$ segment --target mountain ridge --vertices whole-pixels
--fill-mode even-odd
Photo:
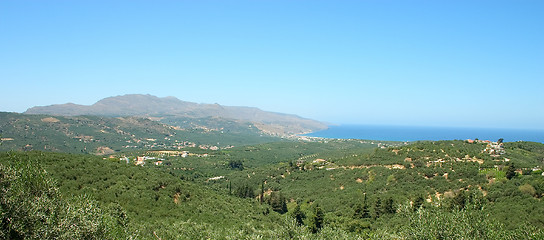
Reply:
[[[274,135],[290,135],[307,133],[328,128],[326,124],[292,114],[279,113],[264,111],[256,107],[238,106],[225,106],[218,104],[209,104],[184,101],[172,96],[162,98],[147,94],[127,94],[102,99],[91,105],[82,105],[71,103],[61,104],[57,104],[46,106],[36,106],[28,109],[23,114],[43,114],[67,116],[90,115],[115,117],[130,116],[159,117],[169,116],[191,118],[197,118],[216,117],[256,123],[262,131]]]

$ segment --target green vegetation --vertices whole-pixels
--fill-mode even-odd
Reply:
[[[159,137],[180,140],[178,136],[184,132],[147,119],[135,118],[55,117],[34,115],[22,117],[16,114],[6,114],[2,116],[12,127],[2,127],[2,139],[13,138],[12,132],[16,132],[25,139],[35,141],[31,148],[67,152],[71,149],[92,148],[111,142],[114,151],[103,156],[35,151],[18,151],[0,152],[0,188],[1,239],[278,239],[543,239],[544,179],[541,168],[544,164],[544,144],[528,142],[502,143],[451,141],[404,143],[351,140],[278,141],[231,147],[185,146],[181,149],[146,145],[142,142],[136,150],[118,149],[115,144],[131,139],[155,138],[154,143],[160,143]],[[31,150],[23,147],[15,139],[2,141],[2,149]],[[61,141],[84,135],[100,141],[67,141],[65,145],[54,145]],[[136,156],[144,160],[136,165]]]
[[[188,147],[196,147],[200,146],[220,148],[255,144],[282,140],[279,138],[266,135],[251,124],[235,122],[230,120],[217,120],[211,128],[199,124],[201,120],[195,119],[182,128],[172,126],[145,118],[129,117],[120,117],[116,118],[92,116],[74,116],[66,117],[62,116],[34,115],[0,112],[0,134],[4,137],[0,146],[1,151],[16,150],[26,151],[32,150],[73,153],[108,154],[131,151],[142,149],[182,149]]]
[[[542,200],[544,177],[536,174],[523,175],[515,173],[510,180],[506,178],[506,171],[516,167],[508,167],[511,163],[518,164],[515,159],[505,160],[504,156],[492,156],[484,151],[486,147],[486,143],[469,143],[462,141],[442,141],[438,142],[422,142],[409,145],[382,149],[366,149],[361,146],[339,150],[333,155],[334,150],[324,151],[309,158],[290,156],[285,155],[284,162],[265,164],[240,171],[221,172],[226,178],[208,183],[220,191],[226,187],[225,182],[249,184],[258,188],[263,180],[265,197],[276,193],[284,195],[288,200],[289,212],[295,212],[297,224],[302,222],[315,233],[315,207],[318,203],[325,215],[325,225],[348,232],[367,233],[375,233],[382,229],[389,229],[398,224],[405,227],[406,216],[398,214],[399,206],[409,205],[414,213],[423,209],[430,214],[454,218],[450,221],[466,221],[455,218],[478,216],[489,220],[490,228],[494,231],[507,231],[518,232],[527,225],[542,229],[544,225],[538,216],[544,211]],[[361,154],[344,154],[358,149]],[[526,159],[522,159],[519,164],[527,164]],[[311,143],[312,147],[318,147],[319,143]],[[322,156],[329,156],[320,161],[316,161]],[[470,207],[477,202],[479,207]],[[470,238],[478,238],[482,233]],[[290,143],[294,145],[308,143]],[[493,226],[500,226],[499,230]],[[510,156],[507,151],[505,156]]]
[[[127,238],[131,236],[125,212],[115,204],[103,205],[85,196],[81,196],[62,198],[56,185],[55,181],[42,170],[34,160],[21,160],[28,156],[10,153],[9,156],[3,155],[0,167],[0,211],[2,219],[0,235],[0,239],[116,239]]]
[[[114,206],[117,212],[126,213],[122,220],[132,227],[128,231],[144,238],[151,238],[155,234],[161,236],[168,236],[178,230],[168,227],[177,224],[209,224],[221,229],[234,228],[248,224],[257,229],[267,229],[274,222],[279,220],[279,216],[271,212],[268,206],[261,205],[254,201],[217,193],[202,186],[180,180],[166,173],[149,169],[106,160],[88,155],[77,155],[39,152],[19,153],[8,152],[0,155],[0,161],[2,168],[2,191],[14,194],[1,194],[8,199],[2,207],[3,221],[9,219],[18,219],[25,215],[34,218],[41,216],[40,211],[51,212],[46,204],[44,210],[40,200],[52,204],[59,199],[67,203],[72,203],[74,199],[82,198],[88,202],[77,203],[79,208],[92,209],[96,208],[92,213],[100,216],[96,221],[109,216],[103,216],[100,209]],[[24,198],[31,205],[37,208],[28,213],[9,209],[19,207],[15,203]],[[8,172],[17,170],[21,172],[18,176],[28,187],[18,187]],[[53,191],[51,200],[43,199],[40,191]],[[41,220],[24,218],[19,221],[27,223],[40,224]],[[70,206],[60,206],[58,211],[71,210]],[[35,169],[43,174],[38,176],[28,169]],[[88,214],[88,210],[72,210],[82,214]],[[58,192],[54,183],[51,179],[56,179],[58,186]],[[94,216],[83,215],[83,218],[94,219]],[[26,178],[35,178],[34,182],[27,182]],[[35,186],[40,187],[38,191],[31,188]],[[93,222],[85,224],[97,225]],[[2,230],[10,232],[10,228]],[[12,195],[18,198],[12,199]],[[98,238],[106,236],[102,234]]]

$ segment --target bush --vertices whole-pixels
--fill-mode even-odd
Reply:
[[[1,222],[0,239],[112,239],[127,238],[126,225],[119,224],[127,220],[113,217],[102,210],[97,202],[84,196],[65,200],[61,197],[54,181],[34,162],[22,160],[15,156],[10,156],[9,162],[0,162],[0,210]]]

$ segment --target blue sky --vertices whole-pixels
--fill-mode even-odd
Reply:
[[[312,0],[284,1],[279,0],[231,1],[55,1],[1,0],[0,5],[0,80],[2,85],[0,111],[24,112],[28,107],[70,102],[89,105],[105,97],[134,93],[152,94],[160,97],[173,96],[186,101],[238,106],[252,106],[271,111],[289,113],[338,124],[373,124],[544,129],[544,1],[486,1],[482,0],[458,1],[326,1]]]

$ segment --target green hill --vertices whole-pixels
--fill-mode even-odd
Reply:
[[[191,119],[191,122],[182,128],[175,127],[146,118],[128,117],[68,116],[33,115],[12,113],[0,112],[0,134],[2,138],[1,150],[33,150],[74,153],[109,154],[117,152],[130,151],[137,149],[179,149],[190,146],[197,147],[201,145],[223,147],[244,145],[275,141],[279,141],[281,139],[264,134],[250,123],[240,123],[223,119]],[[212,122],[216,125],[212,128],[208,128],[198,125],[199,121]]]

